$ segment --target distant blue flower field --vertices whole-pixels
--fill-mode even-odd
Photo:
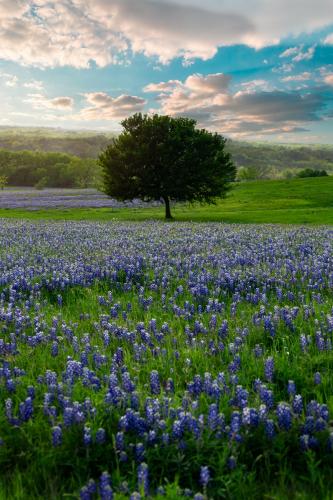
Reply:
[[[151,206],[159,206],[160,202],[145,203],[139,200],[134,200],[122,202],[117,201],[94,189],[74,189],[48,188],[41,190],[26,187],[28,188],[8,188],[0,192],[0,208],[8,208],[12,209],[19,208],[33,210],[52,208],[137,208]]]
[[[262,498],[267,495],[302,493],[304,498],[330,494],[333,459],[333,346],[333,229],[327,228],[179,223],[16,222],[2,219],[0,225],[0,436],[0,498],[65,498],[100,499],[179,498]]]

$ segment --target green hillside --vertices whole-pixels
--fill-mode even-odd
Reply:
[[[172,210],[176,220],[215,221],[238,223],[258,223],[333,224],[333,177],[319,178],[295,179],[290,180],[258,181],[235,184],[234,188],[225,199],[215,205],[207,206],[196,205],[192,206],[178,205]],[[0,217],[19,217],[32,219],[107,220],[113,219],[138,221],[148,219],[164,219],[164,207],[159,208],[127,209],[111,209],[107,208],[91,209],[51,209],[31,211],[18,209],[0,209]]]
[[[235,164],[239,167],[255,168],[258,178],[273,177],[284,175],[289,171],[290,173],[307,168],[319,170],[326,170],[330,173],[333,173],[333,146],[329,145],[311,145],[309,146],[297,144],[293,145],[286,145],[263,143],[254,143],[234,141],[228,141],[228,148],[232,155]]]
[[[323,145],[284,145],[265,143],[244,142],[228,140],[227,147],[231,153],[237,167],[255,168],[259,178],[275,177],[282,176],[288,170],[293,171],[306,168],[323,169],[333,173],[333,146]],[[7,127],[0,127],[0,149],[11,151],[20,151],[24,150],[65,153],[83,158],[96,158],[99,154],[109,143],[116,134],[111,132],[83,131],[72,131],[50,128]]]

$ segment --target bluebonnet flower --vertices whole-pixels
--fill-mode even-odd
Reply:
[[[34,386],[30,385],[27,388],[27,393],[28,397],[30,397],[32,399],[36,398],[35,397],[35,390]]]
[[[200,483],[205,487],[206,487],[210,479],[210,474],[208,466],[202,466],[200,470]]]
[[[103,444],[105,442],[106,438],[106,433],[104,429],[103,428],[99,428],[96,433],[96,443],[101,444]]]
[[[214,403],[209,406],[208,415],[208,425],[211,430],[216,430],[218,423],[218,408],[216,404]]]
[[[243,424],[255,427],[259,424],[259,416],[258,411],[254,408],[245,407],[244,409],[243,407],[242,418],[242,422]]]
[[[265,432],[268,438],[271,439],[275,436],[275,430],[274,421],[271,419],[267,419],[265,422]]]
[[[133,492],[130,496],[130,500],[141,500],[141,498],[142,498],[140,493],[136,492]]]
[[[54,358],[55,357],[58,355],[58,342],[54,341],[52,344],[51,349],[51,354]]]
[[[276,412],[279,426],[281,429],[288,430],[291,428],[292,422],[292,416],[290,406],[286,403],[282,402],[278,404]]]
[[[7,380],[6,378],[6,387],[7,391],[11,393],[15,392],[16,388],[16,384],[14,380],[12,378],[8,378]]]
[[[159,375],[157,371],[155,370],[153,370],[150,374],[150,383],[151,393],[155,395],[161,394],[160,393],[161,389],[160,386]]]
[[[165,390],[166,388],[166,392],[171,393],[175,392],[174,391],[174,383],[172,378],[168,378],[167,380]]]
[[[263,351],[262,347],[258,344],[256,344],[255,349],[254,347],[253,352],[256,358],[258,358],[262,356],[263,352]]]
[[[232,411],[230,426],[231,432],[235,434],[238,433],[241,427],[241,416],[239,412],[238,411],[234,411],[233,413]]]
[[[321,383],[321,374],[318,372],[317,371],[314,375],[314,382],[316,385],[320,385]]]
[[[305,434],[309,434],[313,432],[314,432],[315,426],[315,420],[313,416],[312,415],[308,415],[305,420],[305,422],[303,426],[303,430]]]
[[[294,396],[296,393],[296,386],[294,381],[293,380],[289,380],[288,382],[288,386],[287,390],[289,395]]]
[[[99,491],[101,499],[102,500],[112,500],[113,498],[113,494],[111,486],[111,480],[110,476],[107,472],[103,472],[100,477],[99,484]]]
[[[138,485],[139,489],[143,491],[145,495],[148,495],[149,485],[148,471],[148,467],[146,463],[141,463],[138,467]]]
[[[117,432],[115,439],[116,447],[117,451],[123,451],[125,447],[124,437],[124,433],[122,432]]]
[[[139,462],[143,462],[145,454],[145,449],[143,443],[137,443],[135,447],[135,451],[136,461]]]
[[[92,442],[91,429],[88,427],[86,426],[84,427],[83,442],[85,446],[89,446]]]
[[[316,420],[315,425],[315,430],[318,432],[323,430],[326,429],[327,423],[324,419],[325,418],[320,417]]]
[[[52,443],[54,447],[61,445],[62,441],[62,430],[60,426],[54,426],[52,429]]]
[[[294,398],[293,401],[293,409],[296,414],[299,415],[302,413],[303,409],[303,403],[301,395],[297,394]]]
[[[31,397],[27,397],[25,401],[20,403],[19,407],[19,411],[20,419],[24,422],[28,421],[32,416],[33,412],[33,403]]]
[[[268,390],[266,386],[265,385],[261,385],[259,390],[260,400],[261,398],[262,402],[266,404],[267,408],[271,409],[274,405],[274,397],[273,392],[272,390]]]
[[[81,488],[80,493],[80,499],[83,500],[91,500],[92,496],[87,486],[85,486]]]
[[[302,352],[305,352],[308,345],[308,343],[307,339],[305,335],[301,335],[300,338],[300,345]]]
[[[271,382],[273,378],[274,366],[274,361],[273,357],[268,357],[265,361],[264,367],[264,371],[265,375],[267,381]]]

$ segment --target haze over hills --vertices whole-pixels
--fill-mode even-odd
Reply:
[[[280,176],[284,171],[307,168],[324,169],[333,174],[333,145],[323,145],[283,144],[247,142],[228,140],[228,147],[238,168],[243,167],[251,167],[256,168],[259,178]],[[111,132],[85,131],[72,131],[55,128],[5,127],[0,127],[0,149],[11,151],[21,151],[25,150],[36,151],[65,153],[83,158],[97,158],[98,154],[106,147],[116,134]]]

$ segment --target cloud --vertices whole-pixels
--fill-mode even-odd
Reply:
[[[311,73],[307,72],[303,72],[303,73],[295,75],[288,76],[281,79],[281,81],[286,82],[297,82],[310,80],[312,77]]]
[[[17,86],[18,81],[18,77],[15,75],[14,75],[7,73],[1,73],[0,71],[0,79],[1,77],[4,81],[5,85],[9,87],[13,87]]]
[[[236,93],[239,95],[243,93],[248,93],[246,94],[252,93],[259,90],[263,91],[267,91],[272,90],[272,84],[270,84],[267,80],[259,79],[258,80],[254,80],[247,82],[245,82],[241,83],[241,89]]]
[[[2,0],[1,4],[0,5],[0,18],[2,19],[6,19],[22,15],[26,12],[27,8],[27,2],[24,0]]]
[[[277,43],[286,35],[313,31],[333,22],[333,4],[331,0],[317,0],[315,10],[312,0],[268,2],[264,0],[252,0],[250,9],[248,0],[206,0],[205,6],[198,0],[100,0],[1,0],[0,11],[0,57],[23,64],[50,67],[70,65],[79,68],[87,68],[93,60],[98,67],[127,62],[131,53],[142,53],[149,57],[157,58],[160,63],[165,64],[177,57],[182,57],[185,65],[190,64],[194,58],[209,59],[215,55],[219,47],[237,44],[245,44],[257,48]],[[313,54],[309,51],[295,57],[310,58]]]
[[[32,80],[33,81],[25,82],[23,85],[23,87],[31,89],[42,90],[44,89],[44,85],[42,81]]]
[[[172,90],[176,88],[177,87],[181,87],[182,83],[178,80],[170,80],[167,82],[151,83],[144,87],[144,91],[147,92],[167,92]]]
[[[186,117],[190,109],[191,116],[200,114],[202,120],[202,113],[207,114],[207,111],[203,111],[205,107],[215,105],[219,106],[225,104],[229,99],[228,87],[231,79],[230,76],[220,73],[210,74],[205,76],[200,74],[192,74],[183,82],[176,80],[171,80],[168,82],[161,82],[161,84],[150,84],[144,88],[144,92],[158,92],[157,100],[161,102],[162,109],[164,114],[173,115],[177,115],[182,114]]]
[[[56,110],[56,109],[65,111],[67,110],[71,110],[74,104],[73,98],[64,96],[53,98],[48,98],[42,94],[34,93],[32,94],[28,94],[28,97],[23,101],[29,104],[35,109],[52,109]]]
[[[204,127],[237,137],[246,137],[258,131],[262,134],[285,133],[302,129],[305,123],[320,120],[319,114],[323,106],[323,97],[315,91],[302,95],[300,93],[283,91],[275,89],[265,80],[257,80],[242,83],[236,92],[230,90],[230,79],[223,79],[220,73],[204,76],[195,74],[190,76],[183,82],[173,81],[150,85],[143,90],[148,91],[156,90],[159,107],[159,112],[173,116],[185,116],[197,119],[199,126]],[[215,92],[212,91],[211,82],[220,82]],[[194,80],[197,84],[193,85]]]
[[[329,85],[333,86],[333,73],[329,74],[327,74],[324,78],[324,82],[328,85]]]
[[[333,45],[333,33],[330,34],[325,38],[324,43],[326,45]]]
[[[297,46],[286,49],[286,50],[278,56],[281,58],[287,58],[292,57],[292,61],[295,62],[299,62],[305,60],[310,60],[313,58],[316,46],[309,47],[306,51],[303,51],[304,45],[299,45],[301,46]]]
[[[295,62],[299,62],[305,60],[310,60],[313,58],[316,46],[311,46],[307,51],[303,52],[301,52],[295,56],[292,60]]]
[[[107,120],[122,119],[136,112],[141,112],[143,109],[147,101],[143,98],[137,96],[125,95],[124,94],[117,97],[113,97],[104,92],[92,92],[84,95],[87,103],[91,106],[83,108],[77,115],[73,115],[71,119],[80,120]]]
[[[293,47],[286,49],[284,52],[279,55],[280,58],[285,58],[293,56],[299,53],[300,48],[298,47]]]

